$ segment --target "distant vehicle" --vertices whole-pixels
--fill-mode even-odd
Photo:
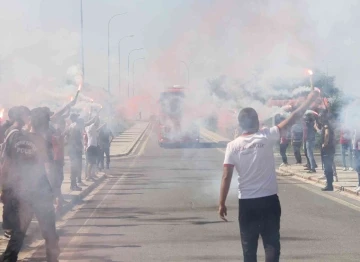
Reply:
[[[163,146],[171,144],[189,144],[198,143],[200,138],[200,133],[199,128],[196,124],[194,118],[193,120],[191,116],[191,112],[186,112],[186,109],[184,108],[185,102],[185,88],[180,86],[175,86],[168,88],[160,94],[159,105],[160,110],[159,114],[158,127],[158,141],[160,146]]]

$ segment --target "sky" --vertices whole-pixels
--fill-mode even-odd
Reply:
[[[224,75],[230,79],[241,82],[252,79],[256,70],[261,70],[261,92],[272,93],[271,81],[279,77],[304,77],[307,68],[317,68],[336,76],[336,84],[346,92],[356,94],[360,83],[358,72],[360,65],[360,52],[358,48],[360,36],[357,32],[360,21],[360,1],[350,0],[343,1],[331,0],[260,0],[247,1],[224,0],[83,0],[83,33],[85,72],[85,82],[95,88],[108,89],[107,25],[109,20],[114,14],[127,13],[113,19],[110,26],[110,89],[113,94],[126,99],[128,85],[131,92],[133,85],[137,94],[161,90],[166,86],[176,84],[186,85],[188,76],[184,61],[189,68],[190,87],[198,92],[198,96],[203,96],[199,89],[204,91],[208,80]],[[0,89],[5,90],[38,90],[39,85],[60,90],[65,86],[65,81],[76,71],[76,66],[81,64],[80,0],[0,0],[0,30],[2,37],[0,44]],[[119,87],[119,66],[118,43],[121,38],[130,35],[135,36],[121,40],[120,72],[121,84]],[[145,49],[133,52],[130,59],[130,78],[128,78],[128,52],[139,47]],[[134,85],[132,79],[132,67],[136,59]]]

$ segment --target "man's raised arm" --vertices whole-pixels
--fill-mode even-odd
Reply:
[[[305,102],[293,112],[292,113],[288,118],[284,120],[278,125],[279,131],[285,130],[288,127],[293,125],[298,119],[302,117],[302,116],[305,112],[310,106],[319,96],[320,92],[319,90],[314,90],[316,91],[312,91],[308,96]]]
[[[103,123],[100,127],[97,128],[97,131],[100,131],[106,124],[107,123]]]
[[[77,101],[73,100],[71,101],[66,105],[62,108],[56,112],[51,116],[51,120],[54,121],[58,120],[59,117],[61,117],[66,113],[70,111],[71,107],[73,107]]]
[[[90,120],[84,124],[85,126],[86,127],[92,124],[97,120],[98,116],[93,117],[91,120]]]

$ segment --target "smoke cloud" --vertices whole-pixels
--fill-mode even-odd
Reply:
[[[155,115],[158,109],[156,105],[159,94],[165,87],[180,84],[188,87],[189,107],[199,116],[211,115],[219,111],[236,111],[245,106],[252,106],[267,118],[281,109],[267,106],[268,99],[274,97],[290,97],[307,90],[308,86],[295,86],[299,79],[304,79],[308,68],[320,70],[336,77],[336,84],[347,93],[355,93],[358,84],[357,71],[360,56],[356,45],[360,37],[354,31],[360,22],[357,13],[360,8],[357,1],[351,0],[344,2],[319,0],[287,1],[283,0],[275,1],[260,0],[256,1],[215,0],[210,2],[198,1],[191,3],[170,4],[163,7],[162,15],[158,15],[160,6],[153,2],[140,7],[135,3],[127,3],[120,7],[131,10],[137,7],[143,18],[124,18],[130,21],[126,30],[141,40],[125,39],[122,48],[124,65],[128,51],[136,47],[145,47],[144,51],[134,53],[131,58],[129,79],[126,66],[120,66],[122,83],[118,93],[117,47],[119,36],[115,29],[119,22],[115,21],[112,27],[110,43],[111,53],[111,86],[114,91],[111,97],[104,95],[104,89],[107,85],[106,36],[106,23],[111,12],[121,5],[115,2],[87,4],[85,20],[85,58],[86,77],[83,90],[90,90],[86,97],[91,98],[99,93],[117,107],[124,107],[133,115],[140,111]],[[66,99],[55,106],[60,106],[75,92],[82,76],[80,61],[80,29],[78,8],[71,0],[52,6],[36,0],[30,5],[25,1],[18,0],[7,3],[1,14],[5,22],[0,27],[4,37],[0,44],[1,70],[0,92],[5,93],[5,101],[16,104],[37,104],[39,100]],[[132,80],[132,61],[145,55],[145,62],[137,65],[134,84]],[[56,14],[56,9],[73,10],[70,16],[71,23]],[[97,14],[97,23],[90,18],[100,7],[104,9],[104,16]],[[134,87],[137,98],[127,99],[127,84],[130,89],[130,98]],[[133,23],[134,29],[129,28]]]

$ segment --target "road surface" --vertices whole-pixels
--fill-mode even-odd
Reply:
[[[236,176],[233,181],[231,192],[228,198],[228,223],[220,222],[217,213],[219,189],[223,157],[222,148],[218,148],[209,142],[203,141],[200,148],[160,148],[157,143],[155,134],[149,131],[144,137],[136,151],[136,156],[113,160],[110,177],[75,210],[66,216],[60,229],[62,253],[61,261],[85,261],[89,262],[106,261],[142,262],[213,261],[243,261],[237,219],[237,203]],[[334,192],[321,193],[319,188],[298,180],[279,178],[280,199],[282,206],[281,240],[282,248],[281,261],[359,261],[360,257],[358,225],[360,221],[360,202]],[[29,251],[22,256],[29,256],[24,261],[44,261],[43,247]],[[259,261],[265,260],[261,243],[259,243]]]

